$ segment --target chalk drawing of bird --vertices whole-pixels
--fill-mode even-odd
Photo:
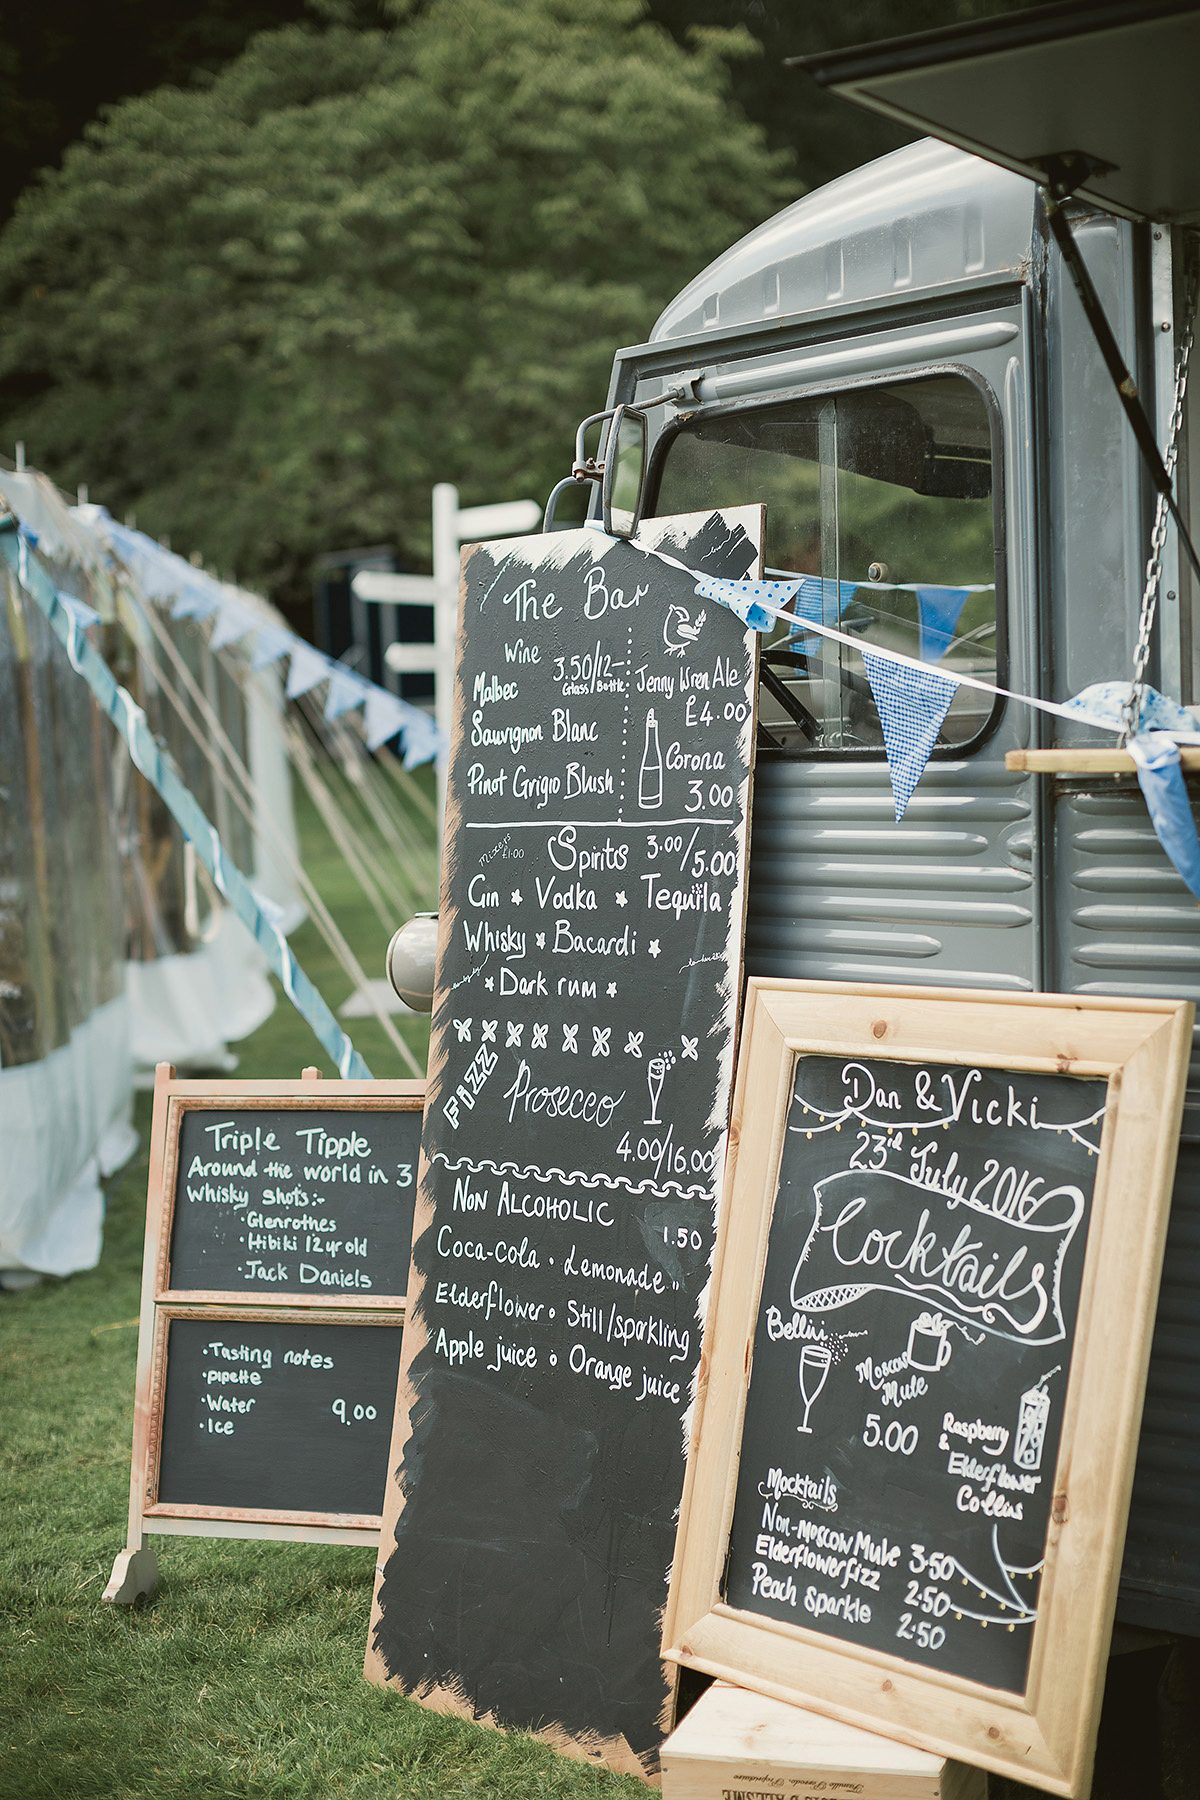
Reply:
[[[664,622],[663,637],[668,652],[682,655],[685,648],[697,639],[704,624],[706,615],[703,610],[698,614],[694,623],[686,609],[678,604],[672,604],[668,609]]]

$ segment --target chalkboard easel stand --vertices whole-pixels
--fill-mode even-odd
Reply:
[[[304,1068],[300,1082],[177,1082],[172,1064],[157,1066],[149,1166],[147,1222],[142,1286],[127,1544],[116,1556],[103,1601],[128,1606],[158,1586],[158,1563],[147,1534],[378,1545],[380,1533],[377,1509],[358,1500],[352,1511],[279,1510],[280,1500],[207,1504],[159,1504],[159,1480],[163,1449],[168,1340],[173,1326],[187,1332],[189,1320],[321,1332],[346,1327],[360,1344],[365,1341],[362,1328],[401,1326],[406,1308],[404,1291],[319,1296],[294,1292],[288,1282],[277,1293],[208,1291],[203,1278],[189,1290],[173,1270],[171,1245],[183,1115],[190,1108],[227,1108],[265,1118],[264,1107],[323,1118],[331,1111],[368,1121],[413,1114],[418,1135],[425,1084],[408,1081],[325,1082],[318,1067]],[[403,1289],[403,1275],[384,1284]],[[401,1266],[407,1270],[407,1232]],[[401,1262],[393,1241],[393,1261]],[[298,1506],[289,1493],[285,1505]]]
[[[156,1552],[149,1546],[144,1525],[142,1498],[145,1484],[137,1479],[140,1447],[144,1463],[149,1424],[142,1401],[143,1385],[140,1365],[134,1432],[134,1479],[131,1483],[127,1546],[117,1554],[102,1600],[113,1605],[133,1605],[140,1596],[150,1597],[157,1588],[159,1576]],[[152,1344],[155,1306],[155,1262],[148,1253],[145,1260],[139,1337],[139,1366],[142,1361],[143,1347]],[[164,1146],[160,1129],[152,1137],[150,1180],[151,1194],[162,1186]],[[161,1064],[156,1068],[155,1125],[160,1124],[159,1090],[175,1078],[175,1065]],[[302,1080],[315,1081],[321,1078],[320,1068],[309,1066],[302,1071]]]

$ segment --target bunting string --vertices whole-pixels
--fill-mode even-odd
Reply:
[[[285,693],[293,700],[327,682],[324,716],[329,722],[361,708],[366,747],[373,752],[399,734],[406,769],[445,755],[445,746],[430,714],[352,670],[264,616],[239,590],[219,581],[131,527],[118,524],[102,506],[90,505],[73,510],[102,536],[112,556],[126,566],[147,598],[169,608],[172,620],[212,621],[209,645],[214,652],[250,639],[250,665],[257,672],[286,657],[290,659]]]
[[[763,633],[779,621],[790,627],[789,643],[800,643],[807,654],[820,637],[842,644],[859,653],[879,713],[897,820],[901,819],[931,752],[958,686],[1023,704],[1041,712],[1123,737],[1126,731],[1120,683],[1096,683],[1063,705],[1016,692],[961,671],[932,668],[947,653],[969,594],[991,590],[991,584],[963,585],[826,582],[821,578],[770,570],[767,580],[719,578],[698,573],[663,551],[635,542],[634,547],[693,578],[696,594],[728,608],[751,628]],[[1193,894],[1200,899],[1200,840],[1181,768],[1180,743],[1200,744],[1195,718],[1176,702],[1150,690],[1143,732],[1128,744],[1155,832],[1170,862]],[[839,628],[843,608],[862,587],[916,592],[921,659],[868,643]]]
[[[148,643],[140,650],[160,689],[227,796],[254,833],[261,833],[269,842],[272,853],[284,864],[307,904],[314,924],[357,991],[371,993],[365,972],[289,841],[266,807],[246,765],[171,637],[170,632],[151,607],[143,608],[138,601],[138,615],[167,660],[180,689],[176,688],[167,669],[157,662]],[[412,1051],[384,1009],[376,1004],[375,1017],[394,1048],[415,1076],[423,1073]],[[62,603],[78,608],[83,605],[60,593]],[[99,617],[88,607],[81,608],[93,620]],[[203,731],[193,716],[192,707],[203,722]],[[191,701],[191,708],[184,704],[180,688]],[[384,922],[391,929],[390,914]]]
[[[767,630],[775,620],[796,627],[796,615],[782,604],[783,600],[795,597],[803,577],[787,582],[729,581],[684,570],[695,577],[695,593],[726,606],[758,631]],[[958,670],[941,672],[943,680],[1025,704],[1035,709],[1080,723],[1080,710],[1016,692]],[[804,630],[843,644],[862,655],[866,647],[862,639],[816,619],[804,619]],[[870,654],[877,660],[921,674],[928,671],[928,663],[882,646],[870,645]],[[1095,723],[1098,729],[1120,731],[1117,727],[1088,718],[1081,722]],[[646,551],[684,569],[681,564],[657,551]],[[751,615],[761,615],[761,624]]]
[[[331,1057],[343,1079],[371,1079],[371,1071],[295,959],[270,902],[260,896],[224,852],[215,829],[180,776],[171,758],[157,744],[142,710],[119,683],[84,633],[99,616],[83,603],[58,591],[29,551],[25,529],[8,518],[0,521],[0,552],[23,589],[46,618],[73,666],[123,737],[133,763],[161,797],[225,899],[255,937],[289,997]]]

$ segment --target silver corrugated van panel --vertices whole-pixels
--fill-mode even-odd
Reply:
[[[1103,782],[1059,781],[1055,797],[1057,984],[1063,991],[1192,999],[1200,1006],[1200,907],[1169,863],[1154,833],[1137,785],[1127,778]],[[1200,1062],[1194,1054],[1172,1207],[1123,1567],[1119,1616],[1131,1622],[1196,1631],[1200,1618],[1200,1508],[1196,1503],[1200,1464],[1200,1245]]]
[[[931,762],[898,827],[886,766],[834,760],[790,761],[762,759],[755,774],[746,955],[748,973],[770,976],[978,986],[1025,992],[1033,986],[1031,960],[1030,779],[983,758],[972,759],[968,787],[962,761]]]

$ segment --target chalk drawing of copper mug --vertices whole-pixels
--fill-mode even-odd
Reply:
[[[914,1369],[930,1372],[940,1371],[950,1360],[952,1346],[948,1335],[949,1323],[939,1314],[922,1312],[914,1322],[910,1330],[907,1351],[907,1363]]]

